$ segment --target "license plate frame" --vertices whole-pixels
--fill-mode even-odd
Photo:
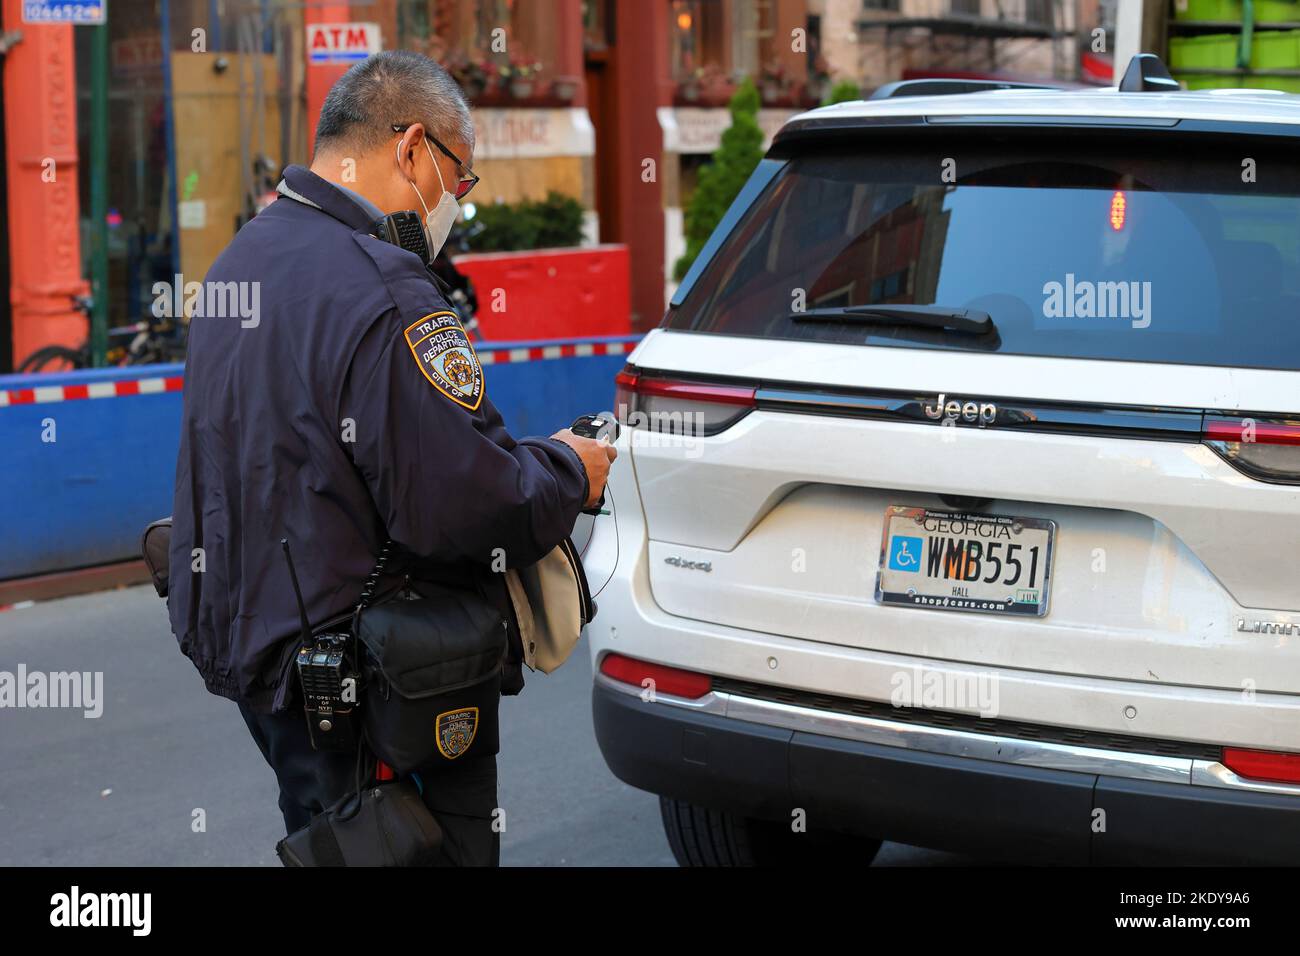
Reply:
[[[1041,618],[1048,613],[1057,524],[1050,519],[1021,516],[941,511],[926,508],[891,505],[885,509],[874,599],[881,605]],[[1041,587],[1017,587],[1025,573],[1025,561],[1012,584],[1004,585],[1001,572],[993,582],[983,582],[983,562],[990,557],[986,551],[966,557],[965,544],[972,540],[994,544],[1017,544],[1029,550],[1031,539],[1043,543],[1041,576],[1035,574],[1026,581],[1041,582]],[[963,576],[971,570],[969,560],[975,560],[976,578],[932,578],[931,537],[963,540],[963,547],[954,556],[963,563],[960,572]],[[910,539],[920,538],[921,554],[909,555],[910,542],[901,542],[898,554],[891,553],[891,540],[903,529],[918,533],[898,535]],[[981,594],[955,595],[953,581],[958,579],[961,585],[976,585]],[[914,559],[916,572],[902,567]],[[1010,589],[1006,595],[994,594],[999,587]],[[998,558],[1001,570],[1007,567],[1005,556]],[[947,561],[949,552],[944,550],[941,561]],[[899,575],[917,574],[914,580]],[[1027,530],[1033,534],[1022,538]]]

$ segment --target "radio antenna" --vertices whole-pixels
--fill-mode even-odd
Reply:
[[[300,616],[302,640],[310,645],[312,638],[312,634],[302,595],[291,555],[289,543],[287,538],[281,538],[281,544],[286,560]]]

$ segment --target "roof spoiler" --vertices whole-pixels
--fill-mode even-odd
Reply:
[[[929,78],[892,82],[878,88],[870,95],[869,100],[880,100],[911,96],[951,95],[996,90],[1031,89],[1062,90],[1069,88],[1058,84],[955,78]],[[1146,53],[1134,55],[1118,87],[1120,92],[1177,92],[1182,89],[1157,55]]]
[[[995,80],[944,78],[928,78],[893,82],[877,88],[870,96],[869,100],[879,100],[910,96],[950,95],[994,90],[1015,89],[1037,89],[1060,90],[1065,88],[1057,85]]]

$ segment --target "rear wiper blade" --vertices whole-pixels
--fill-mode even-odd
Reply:
[[[996,331],[996,326],[988,313],[972,309],[960,309],[931,305],[863,305],[831,308],[816,308],[789,314],[792,320],[798,322],[852,322],[901,325],[945,329],[975,334],[986,334]]]

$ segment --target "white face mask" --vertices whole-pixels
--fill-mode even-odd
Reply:
[[[438,164],[426,138],[425,145],[438,175],[442,192],[437,205],[430,211],[413,179],[409,181],[416,192],[422,206],[426,212],[424,230],[429,250],[430,263],[437,256],[460,212],[459,205],[454,195],[446,191]],[[398,147],[400,159],[400,142]]]

